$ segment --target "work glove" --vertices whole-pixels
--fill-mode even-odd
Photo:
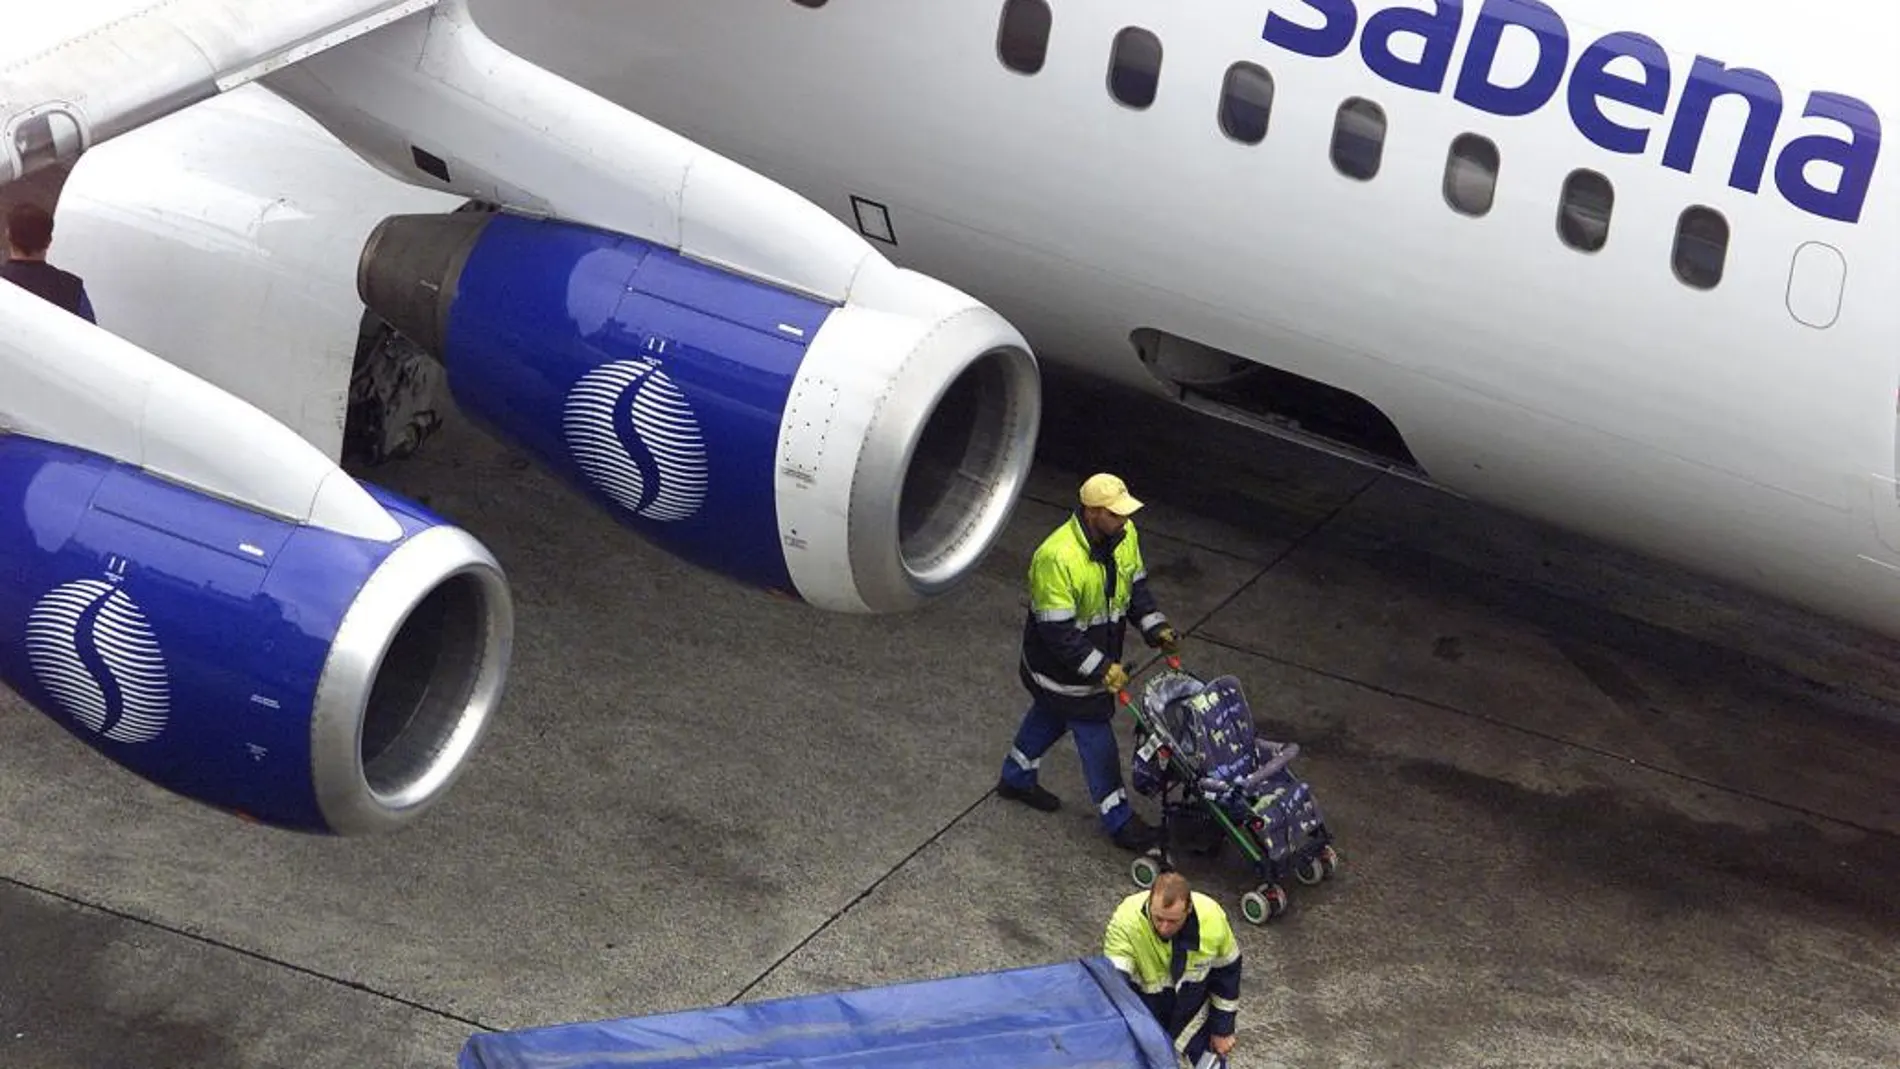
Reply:
[[[1106,671],[1102,681],[1103,685],[1111,692],[1119,692],[1129,683],[1129,676],[1121,663],[1111,663]]]
[[[1158,648],[1167,655],[1173,655],[1179,652],[1179,641],[1178,634],[1172,626],[1165,625],[1156,632],[1150,645]]]

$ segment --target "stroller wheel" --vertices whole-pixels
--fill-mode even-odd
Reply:
[[[1244,919],[1255,925],[1261,925],[1286,912],[1290,905],[1286,890],[1274,883],[1241,895],[1241,910]]]
[[[1295,876],[1303,884],[1310,886],[1317,885],[1327,877],[1328,870],[1321,856],[1315,855],[1301,861],[1295,868]]]
[[[1130,871],[1131,877],[1136,886],[1144,890],[1152,887],[1159,874],[1163,871],[1161,858],[1151,855],[1142,855],[1131,862]]]

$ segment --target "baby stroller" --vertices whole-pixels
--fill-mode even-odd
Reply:
[[[1260,884],[1241,898],[1242,916],[1257,926],[1285,913],[1290,904],[1284,884],[1289,875],[1310,886],[1334,874],[1340,860],[1310,786],[1292,773],[1290,763],[1300,752],[1296,743],[1277,743],[1256,738],[1252,717],[1238,681],[1229,675],[1205,682],[1180,669],[1179,658],[1169,657],[1167,670],[1146,680],[1136,701],[1124,689],[1119,698],[1137,719],[1132,784],[1142,794],[1159,799],[1162,809],[1160,844],[1130,865],[1136,886],[1150,887],[1159,873],[1173,868],[1169,843],[1184,831],[1196,827],[1213,833],[1212,853],[1227,841],[1239,847],[1254,869]]]

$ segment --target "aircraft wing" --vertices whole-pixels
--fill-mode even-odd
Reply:
[[[83,151],[114,136],[353,39],[434,4],[438,0],[297,0],[293,4],[262,0],[94,0],[77,4],[12,4],[0,42],[0,186],[54,164],[69,164]]]

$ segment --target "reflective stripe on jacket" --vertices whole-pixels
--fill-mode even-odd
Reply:
[[[1180,1039],[1204,1008],[1207,1014],[1206,1027],[1211,1035],[1233,1035],[1241,974],[1241,954],[1231,926],[1217,901],[1198,892],[1191,892],[1191,912],[1172,940],[1162,940],[1147,920],[1149,890],[1127,896],[1113,913],[1104,937],[1104,956],[1123,976],[1168,1033]]]
[[[1143,637],[1150,637],[1168,622],[1150,593],[1135,523],[1128,522],[1119,536],[1104,545],[1091,545],[1079,513],[1072,513],[1068,521],[1045,538],[1033,555],[1028,572],[1029,601],[1022,641],[1021,677],[1026,686],[1060,715],[1087,720],[1113,717],[1114,703],[1101,683],[1109,665],[1121,660],[1123,635],[1130,615]]]

